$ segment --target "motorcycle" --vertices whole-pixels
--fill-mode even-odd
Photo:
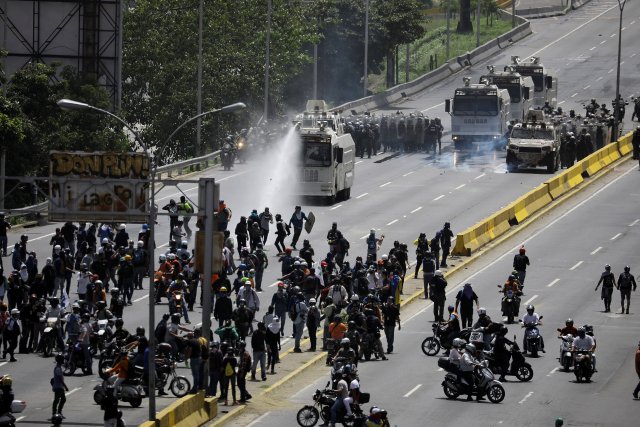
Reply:
[[[589,383],[594,372],[592,358],[592,352],[585,350],[577,350],[573,352],[574,373],[579,384],[583,380]]]
[[[422,343],[421,348],[424,354],[430,356],[435,356],[440,350],[442,348],[449,350],[452,344],[446,340],[448,334],[448,330],[446,327],[446,323],[434,323],[432,326],[433,336],[425,338]],[[471,328],[466,328],[461,330],[457,337],[461,338],[470,343],[470,336],[472,332]],[[483,339],[482,331],[479,336],[481,343]]]
[[[143,396],[145,396],[143,388],[139,379],[129,379],[122,383],[119,391],[116,391],[116,397],[123,402],[128,402],[132,407],[136,408],[141,405]],[[100,405],[106,396],[106,389],[109,384],[108,380],[104,380],[102,383],[94,387],[95,392],[93,397],[95,402]],[[138,371],[143,369],[136,366],[134,370]]]
[[[366,333],[363,337],[360,348],[360,352],[364,357],[365,361],[370,361],[372,356],[375,357],[376,360],[384,357],[384,353],[382,353],[381,349],[378,343],[379,337],[378,333]]]
[[[13,414],[21,413],[26,407],[26,402],[21,400],[13,400],[11,405],[10,412],[5,413],[0,415],[0,427],[15,427],[16,419]]]
[[[225,143],[222,148],[220,156],[222,165],[225,171],[229,171],[232,167],[234,163],[235,159],[235,149],[231,143]]]
[[[541,323],[535,322],[532,322],[521,325],[525,330],[524,348],[523,351],[530,353],[531,357],[538,357],[538,352],[541,347],[541,338],[540,333],[538,327]],[[540,320],[544,317],[540,316]]]
[[[178,398],[184,397],[188,393],[191,388],[191,383],[186,377],[177,375],[176,370],[177,363],[175,361],[168,359],[163,363],[158,365],[156,369],[156,387],[163,389],[169,381],[169,388],[174,396]]]
[[[516,342],[516,338],[514,335],[514,342],[509,350],[510,358],[510,364],[505,375],[511,375],[516,377],[520,382],[527,382],[531,380],[533,376],[533,370],[531,365],[525,361],[525,358],[521,352],[519,347]],[[501,367],[497,366],[493,353],[494,352],[484,352],[485,358],[488,362],[488,366],[494,374],[498,374]]]
[[[474,373],[477,385],[473,384],[468,384],[462,377],[458,377],[455,373],[448,369],[442,385],[444,393],[449,399],[455,399],[462,394],[473,395],[486,395],[490,402],[498,404],[505,398],[505,391],[501,383],[495,379],[493,372],[487,366],[487,362],[485,361],[475,366]]]
[[[101,354],[104,350],[106,344],[110,339],[112,335],[111,327],[112,321],[105,319],[96,321],[93,326],[94,332],[91,336],[90,340],[91,352],[92,356],[97,356],[98,350]]]
[[[170,314],[178,313],[182,315],[183,311],[183,296],[182,292],[176,291],[171,294],[171,295],[169,303],[169,308]]]
[[[80,368],[86,376],[92,369],[92,365],[87,365],[81,343],[75,343],[69,342],[69,347],[67,352],[65,352],[64,357],[65,361],[63,367],[63,372],[65,376],[69,376],[75,373],[76,369]]]
[[[236,156],[239,163],[246,163],[247,158],[248,144],[247,139],[243,137],[239,137],[236,142]]]
[[[573,365],[573,361],[572,346],[574,338],[571,334],[558,337],[561,341],[560,348],[560,355],[559,360],[565,372],[568,372]]]
[[[100,353],[100,357],[98,363],[98,375],[104,380],[110,376],[104,373],[113,366],[117,358],[121,351],[121,345],[115,340],[113,340],[106,345],[104,350]]]
[[[299,425],[303,427],[310,427],[315,426],[321,417],[326,425],[331,421],[331,410],[336,398],[336,391],[329,388],[328,382],[324,390],[317,389],[313,397],[314,405],[306,405],[301,408],[296,415],[296,419]],[[346,418],[346,412],[344,408],[338,411],[336,421],[346,427],[353,427],[364,426],[366,418],[360,406],[362,404],[368,403],[370,397],[368,393],[361,393],[359,403],[352,403],[351,406],[353,417]]]
[[[503,316],[507,317],[507,323],[510,324],[514,323],[514,319],[519,316],[520,297],[510,289],[505,293],[501,303],[502,311]],[[499,289],[503,286],[498,285]]]
[[[41,318],[40,321],[46,324],[42,334],[41,338],[42,342],[43,357],[51,357],[53,353],[57,346],[59,334],[60,329],[62,320],[55,317],[49,318]]]

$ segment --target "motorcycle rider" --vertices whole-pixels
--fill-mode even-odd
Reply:
[[[453,344],[460,332],[460,319],[458,314],[455,310],[455,306],[449,305],[448,310],[447,328],[448,334],[446,340],[446,342]]]
[[[535,312],[535,308],[533,305],[529,304],[526,309],[527,313],[523,315],[522,320],[523,325],[531,324],[540,325],[542,324],[540,320],[540,316]],[[540,340],[540,351],[545,352],[544,346],[544,342],[543,338],[541,334],[539,334]],[[526,349],[526,332],[523,338],[523,349]]]
[[[476,352],[476,348],[474,344],[466,344],[465,349],[460,360],[460,377],[465,380],[468,385],[468,390],[467,399],[468,401],[472,400],[472,393],[474,386],[474,381],[473,372],[475,367],[478,363],[474,356]],[[476,400],[481,401],[483,398],[478,391]]]
[[[578,331],[574,326],[574,322],[572,318],[568,318],[565,322],[565,327],[561,329],[558,329],[559,335],[560,336],[572,335],[574,337],[578,336],[577,335]]]
[[[504,316],[506,312],[506,305],[505,307],[508,292],[511,291],[515,297],[519,297],[522,293],[518,284],[516,276],[510,275],[502,288],[503,297],[502,300],[502,312]],[[516,314],[517,316],[517,311]]]
[[[621,295],[621,314],[625,314],[625,298],[627,302],[626,307],[626,314],[629,314],[630,298],[632,289],[635,292],[637,285],[634,276],[630,272],[630,268],[628,265],[624,267],[624,272],[620,274],[618,280],[617,287],[620,291]]]
[[[486,313],[486,308],[480,307],[478,310],[478,319],[474,325],[473,324],[473,329],[477,329],[482,328],[483,330],[484,350],[491,350],[491,335],[490,330],[493,325],[491,318]]]
[[[83,352],[85,365],[87,368],[85,371],[87,375],[92,375],[92,358],[89,347],[90,343],[90,338],[93,331],[90,321],[91,319],[90,314],[86,313],[82,315],[82,323],[80,329],[80,334],[78,337],[78,341],[81,345],[82,350]]]
[[[610,312],[611,299],[613,291],[614,286],[618,287],[617,286],[614,274],[612,273],[610,265],[606,263],[605,267],[605,271],[601,273],[601,276],[594,291],[597,291],[601,283],[602,285],[601,298],[604,302],[605,308],[605,312]]]
[[[359,403],[360,393],[360,387],[359,382],[355,373],[350,366],[344,368],[345,378],[349,383],[349,396],[343,400],[346,410],[348,419],[352,413],[350,405],[355,402],[356,404]]]
[[[496,334],[493,350],[494,358],[496,364],[500,369],[500,376],[499,381],[505,381],[505,375],[508,371],[509,365],[509,358],[510,356],[509,351],[506,347],[506,345],[513,345],[513,342],[506,338],[506,335],[508,331],[507,327],[502,326]]]
[[[120,294],[119,288],[113,287],[110,292],[112,297],[110,303],[109,309],[114,316],[118,318],[122,318],[124,310],[125,304],[124,298]]]
[[[357,356],[355,352],[351,346],[351,342],[350,339],[345,337],[340,342],[340,348],[333,359],[333,361],[340,359],[344,359],[343,360],[345,364],[356,364],[358,360]]]
[[[514,270],[516,270],[518,274],[518,279],[522,287],[524,287],[525,280],[526,274],[526,268],[530,265],[530,261],[526,253],[524,246],[519,249],[519,253],[514,256],[513,265]]]
[[[373,310],[369,309],[365,309],[366,323],[367,334],[371,334],[376,338],[373,342],[373,350],[375,349],[381,356],[383,360],[387,360],[386,355],[385,357],[380,337],[380,332],[383,328],[379,317],[375,314]],[[363,351],[361,348],[361,354]]]
[[[120,352],[120,356],[113,366],[105,371],[107,375],[115,373],[108,378],[108,382],[115,388],[116,395],[119,395],[121,391],[121,387],[122,383],[126,381],[128,377],[129,365],[129,361],[128,352],[125,348]]]
[[[592,353],[595,349],[595,340],[591,336],[587,335],[584,327],[580,327],[578,330],[578,336],[574,340],[572,346],[572,351],[588,351]]]
[[[336,390],[336,399],[330,410],[331,416],[331,421],[330,426],[335,427],[337,420],[337,413],[343,406],[347,412],[346,417],[353,417],[349,406],[349,408],[344,404],[344,400],[348,397],[348,385],[345,379],[339,379]]]
[[[186,301],[188,293],[188,289],[186,284],[184,280],[184,273],[178,273],[176,280],[172,281],[167,292],[170,297],[170,305],[173,295],[178,294],[182,294],[183,299],[182,302],[181,314],[185,319],[185,323],[190,324],[188,313]]]

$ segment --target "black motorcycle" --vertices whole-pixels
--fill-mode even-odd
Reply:
[[[235,149],[231,143],[225,143],[222,148],[220,156],[222,165],[224,170],[226,171],[230,171],[235,161]]]
[[[384,358],[384,355],[377,344],[379,337],[379,333],[365,333],[361,342],[360,352],[363,356],[365,361],[370,361],[373,356],[376,360],[379,359]]]
[[[511,290],[507,290],[502,299],[501,307],[503,316],[507,317],[507,323],[510,324],[514,323],[514,319],[519,317],[519,313],[520,301],[521,301],[519,296]],[[498,285],[499,289],[503,286]]]
[[[531,380],[533,376],[533,371],[532,367],[526,360],[515,341],[516,337],[514,335],[514,341],[509,351],[510,357],[510,364],[507,371],[504,375],[515,376],[519,381],[526,382]],[[489,363],[489,367],[494,374],[500,374],[501,367],[497,365],[492,351],[490,352],[485,352],[485,358]]]
[[[306,405],[297,412],[296,419],[299,425],[303,427],[310,427],[315,426],[321,417],[324,423],[327,424],[331,421],[331,409],[336,399],[336,391],[328,388],[330,383],[327,383],[325,390],[316,390],[313,397],[314,405]],[[359,405],[369,402],[370,395],[367,393],[360,393],[359,403],[352,403],[351,406],[353,417],[347,418],[345,409],[338,410],[336,421],[346,427],[360,427],[365,425],[366,417]]]
[[[584,380],[586,382],[590,382],[592,376],[594,372],[592,357],[592,352],[585,350],[575,350],[574,353],[574,372],[576,379],[576,381],[580,383]]]
[[[447,340],[449,331],[446,323],[433,323],[432,327],[433,335],[424,339],[421,345],[421,348],[424,354],[430,356],[436,356],[442,347],[446,350],[450,350],[452,340]],[[471,328],[465,328],[459,332],[455,338],[460,338],[470,343],[470,337],[472,330]]]
[[[68,349],[64,356],[63,372],[65,376],[69,376],[74,374],[77,369],[81,369],[84,374],[87,375],[91,372],[92,368],[92,362],[87,363],[85,360],[84,352],[80,343],[75,343],[69,342]]]

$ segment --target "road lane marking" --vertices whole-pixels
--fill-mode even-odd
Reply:
[[[547,285],[547,287],[551,287],[553,286],[561,280],[558,278],[557,278],[552,281],[552,282]]]
[[[622,235],[622,233],[617,233],[617,234],[613,236],[610,240],[612,241],[616,239]]]
[[[607,40],[604,40],[600,42],[601,45],[607,42],[605,41]]]
[[[445,197],[445,195],[441,195],[433,199],[433,201],[436,201],[441,199]]]
[[[7,364],[9,362],[2,362],[1,364],[0,362],[0,367],[1,367]]]
[[[71,390],[66,393],[65,392],[65,396],[67,396],[67,397],[72,394],[76,392],[77,391],[81,390],[81,387],[76,387],[78,388],[75,388]]]
[[[141,297],[134,300],[132,301],[135,303],[143,300],[144,299],[148,298],[149,295],[147,294]]]
[[[622,27],[621,30],[621,31],[625,31],[626,29],[626,27]]]
[[[635,225],[639,222],[640,222],[640,219],[638,219],[634,220],[631,224],[630,222],[629,227],[633,227]]]
[[[456,190],[460,189],[466,186],[466,184],[462,184],[457,187],[454,189]]]
[[[596,46],[593,47],[588,50],[592,51],[596,49]]]
[[[487,173],[482,173],[482,174],[474,178],[474,180],[477,180],[485,176],[486,174]]]
[[[416,386],[403,396],[406,397],[404,398],[408,397],[416,391],[423,385],[421,384],[419,384]]]
[[[557,104],[559,105],[563,104],[565,101],[565,100],[561,101]]]
[[[537,295],[535,295],[530,298],[530,299],[523,303],[524,306],[528,305],[539,296]]]
[[[612,38],[616,36],[615,32],[614,34],[613,34],[609,37]]]
[[[365,234],[365,235],[360,238],[360,239],[364,239],[368,237],[368,234]]]
[[[423,110],[420,110],[423,112],[428,111],[433,109],[444,105],[444,102],[437,104],[431,107],[427,108]]]
[[[580,266],[583,262],[584,261],[580,261],[578,262],[573,266],[570,268],[570,270],[574,270]]]
[[[585,90],[591,87],[592,86],[588,85],[584,87],[583,90]]]
[[[534,394],[533,390],[532,392],[531,390],[523,399],[519,401],[519,404],[523,404],[530,396]]]
[[[547,44],[537,51],[533,53],[528,57],[523,60],[527,60],[532,57],[538,56],[538,54],[544,50],[560,41],[587,25],[596,20],[605,14],[617,7],[619,7],[617,3],[587,21],[555,40]],[[615,33],[612,35],[615,36]]]
[[[609,70],[608,73],[608,74],[613,72],[615,70],[613,68]]]
[[[549,377],[553,375],[553,374],[559,370],[559,367],[556,367],[550,371],[546,376]]]
[[[356,197],[356,199],[359,199],[366,196],[367,194],[368,196],[368,193],[364,193]]]
[[[600,246],[598,247],[594,250],[591,252],[590,251],[590,255],[593,255],[600,251],[603,248]]]
[[[575,93],[571,95],[571,99],[572,98],[578,95],[578,93]]]
[[[247,427],[251,427],[259,424],[259,422],[263,420],[265,418],[270,414],[270,411],[265,413],[246,426]]]
[[[602,80],[604,78],[601,76],[597,78],[596,81]]]
[[[409,171],[411,172],[408,172],[402,175],[404,177],[408,176],[414,173],[414,171]]]
[[[630,55],[630,58],[632,58],[636,56],[637,54],[638,53],[634,53]]]
[[[392,183],[393,182],[387,182],[379,186],[381,188],[386,186]]]
[[[620,65],[624,65],[625,61],[621,61]]]
[[[339,204],[331,208],[330,209],[330,210],[334,210],[337,209],[343,205],[341,204]]]
[[[358,160],[360,161],[355,162],[355,166],[356,165],[360,163],[364,161],[362,160]]]
[[[52,236],[56,233],[50,233],[39,237],[33,238],[29,238],[29,242],[31,242],[42,239],[48,237]]]
[[[399,219],[395,219],[390,222],[386,224],[388,225],[386,226],[389,226],[399,221],[397,220]]]
[[[630,22],[629,25],[632,25],[636,23],[636,21],[634,20]]]
[[[414,318],[426,311],[429,307],[429,306],[420,310],[416,313],[411,316],[407,319],[404,320],[404,323],[407,323]]]
[[[410,212],[411,214],[412,212],[412,214],[417,212],[422,209],[422,206],[420,206]]]

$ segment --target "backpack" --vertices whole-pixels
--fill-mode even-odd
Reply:
[[[143,266],[144,262],[144,255],[143,250],[139,249],[138,249],[134,251],[133,260],[133,264],[136,266]]]
[[[343,238],[340,241],[341,248],[343,252],[347,252],[350,248],[350,244],[347,239]]]
[[[235,372],[233,367],[231,363],[229,362],[227,362],[225,366],[225,375],[226,377],[230,377],[234,375]]]
[[[166,331],[167,328],[166,323],[162,322],[157,325],[157,326],[154,332],[155,337],[157,341],[161,343],[164,342]]]
[[[186,213],[194,213],[194,209],[193,208],[190,204],[189,202],[185,201],[185,203],[183,205],[184,209]]]

